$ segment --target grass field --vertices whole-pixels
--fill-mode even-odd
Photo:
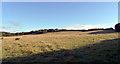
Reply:
[[[80,61],[81,62],[101,62],[118,62],[118,34],[111,30],[107,30],[103,31],[104,30],[100,30],[96,31],[91,31],[85,32],[73,31],[59,32],[55,32],[43,34],[29,35],[15,36],[7,37],[3,37],[2,42],[2,56],[3,62],[10,62],[8,61],[15,62],[13,61],[17,62],[21,61],[26,62],[56,62],[54,61],[63,62],[69,62],[71,61],[76,62]],[[20,38],[19,40],[15,40],[16,38]]]

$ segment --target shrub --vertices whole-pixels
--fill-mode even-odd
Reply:
[[[120,23],[119,23],[115,25],[115,30],[116,32],[120,32]]]
[[[15,38],[15,40],[20,40],[20,38]]]
[[[2,36],[1,39],[4,39]]]

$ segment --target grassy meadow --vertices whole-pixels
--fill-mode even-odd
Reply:
[[[2,56],[3,62],[38,62],[98,62],[118,62],[118,33],[115,32],[111,30],[107,30],[103,31],[104,30],[99,30],[95,31],[82,32],[78,31],[70,31],[56,32],[46,33],[44,34],[28,35],[17,36],[3,37],[2,42]],[[14,40],[17,38],[19,38],[19,40]]]

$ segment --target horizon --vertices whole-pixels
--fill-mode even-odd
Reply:
[[[34,30],[45,29],[54,29],[58,28],[58,29],[62,28],[69,29],[85,29],[100,28],[110,28],[110,27],[114,28],[115,24],[119,23],[118,22],[118,3],[116,2],[13,2],[3,2],[2,7],[3,14],[2,15],[3,19],[2,20],[3,25],[0,27],[0,31],[16,32],[26,32]]]
[[[92,28],[88,29],[82,28],[84,29],[80,28],[76,28],[70,27],[66,27],[64,28],[58,28],[52,29],[55,30],[55,29],[62,30],[71,30],[75,31],[76,30],[81,30],[79,31],[83,30],[87,30],[85,31],[93,29],[97,30],[96,29],[100,30],[98,29],[103,30],[109,29],[110,31],[111,29],[112,28],[114,30],[116,29],[114,28],[110,27],[108,28]],[[16,32],[4,31],[0,30],[0,32],[4,32],[13,33],[19,33],[26,32],[37,31],[42,30],[46,30],[46,29],[40,29],[36,30],[26,31]],[[48,30],[49,30],[48,28],[47,31]],[[0,27],[1,27],[1,26],[0,25]]]

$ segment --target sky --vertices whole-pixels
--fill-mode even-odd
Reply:
[[[118,22],[118,3],[116,2],[3,2],[2,5],[2,26],[0,26],[0,30],[4,31],[13,32],[18,32],[35,30],[44,29],[53,29],[57,28],[62,29],[82,29],[99,28],[108,28],[113,27],[114,29],[114,25]]]

